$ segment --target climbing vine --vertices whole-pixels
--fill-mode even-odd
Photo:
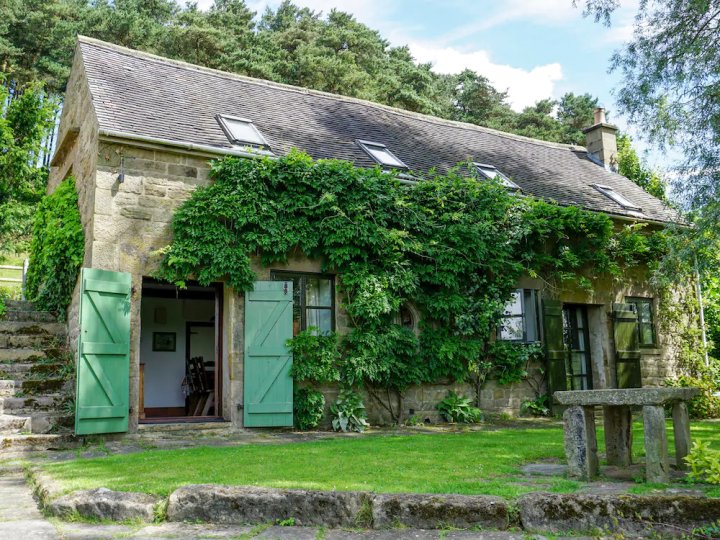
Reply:
[[[347,384],[361,384],[401,392],[406,386],[448,377],[461,382],[489,372],[509,383],[523,377],[529,352],[520,346],[494,345],[492,337],[503,316],[504,308],[523,273],[543,278],[552,289],[571,285],[591,288],[591,278],[601,273],[619,278],[627,267],[649,263],[662,248],[649,232],[631,224],[617,229],[608,216],[514,194],[495,181],[479,181],[472,166],[461,165],[445,174],[431,173],[413,184],[379,169],[361,169],[339,159],[314,161],[305,154],[294,152],[279,160],[225,158],[212,165],[213,184],[198,189],[174,214],[172,244],[166,249],[158,276],[181,285],[191,277],[204,284],[223,279],[238,292],[250,289],[256,278],[250,264],[254,256],[265,266],[285,262],[292,253],[321,259],[324,271],[335,272],[351,328],[338,344],[339,353],[331,373]],[[411,299],[422,314],[419,336],[395,323],[397,311]]]
[[[27,295],[40,309],[59,313],[60,317],[64,317],[64,313],[70,302],[84,256],[84,235],[79,211],[74,179],[71,177],[62,182],[53,193],[44,197],[40,204],[34,220],[27,283]]]

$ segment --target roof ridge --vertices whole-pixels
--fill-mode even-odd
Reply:
[[[77,35],[77,43],[84,43],[113,50],[134,57],[176,66],[181,68],[203,72],[220,77],[237,80],[262,86],[271,86],[283,90],[321,97],[337,101],[355,103],[376,108],[391,113],[422,120],[431,123],[475,130],[518,141],[552,148],[583,152],[587,149],[582,146],[547,141],[514,134],[470,123],[446,119],[430,115],[402,109],[364,99],[341,95],[248,76],[207,67],[180,60],[173,59],[119,45],[82,35]]]

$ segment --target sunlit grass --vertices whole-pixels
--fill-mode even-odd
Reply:
[[[563,435],[560,426],[540,429],[502,429],[453,434],[367,435],[362,437],[276,444],[251,444],[229,447],[200,447],[183,450],[151,450],[136,453],[44,465],[46,469],[68,490],[102,487],[124,491],[137,491],[166,495],[182,485],[202,483],[350,491],[486,494],[511,498],[538,488],[532,482],[516,482],[522,464],[551,459],[564,460]],[[694,422],[692,435],[707,441],[720,450],[720,422]],[[580,483],[559,477],[545,479],[548,490],[560,492],[576,491]],[[634,455],[643,456],[642,424],[634,425]],[[599,446],[603,448],[602,430],[598,430]],[[668,445],[672,452],[673,443],[671,438]]]

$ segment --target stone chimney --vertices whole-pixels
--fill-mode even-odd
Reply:
[[[586,136],[586,147],[589,154],[599,163],[612,170],[617,170],[617,147],[616,134],[618,130],[616,126],[606,122],[605,111],[603,108],[596,108],[594,112],[594,125],[583,130],[583,132]]]

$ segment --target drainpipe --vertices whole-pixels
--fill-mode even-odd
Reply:
[[[696,289],[696,293],[699,305],[699,313],[701,329],[701,333],[704,352],[705,366],[709,368],[709,359],[707,347],[707,341],[703,303],[701,286],[699,269],[696,255],[694,255],[694,273]]]

